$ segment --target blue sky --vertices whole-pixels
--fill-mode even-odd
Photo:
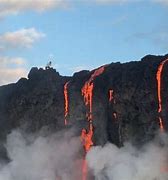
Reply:
[[[1,79],[0,84],[5,84],[16,81],[20,76],[26,76],[32,66],[45,67],[48,61],[52,60],[54,69],[55,68],[63,75],[71,75],[76,71],[83,69],[91,69],[109,63],[118,61],[123,62],[137,60],[148,54],[162,55],[168,53],[168,25],[167,21],[168,17],[168,0],[89,0],[91,1],[83,0],[27,0],[23,1],[17,0],[11,0],[11,2],[0,0],[0,63],[1,67],[0,72]]]

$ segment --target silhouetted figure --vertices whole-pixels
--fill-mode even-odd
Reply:
[[[53,62],[49,61],[46,66],[45,69],[50,69],[52,64],[52,63]]]

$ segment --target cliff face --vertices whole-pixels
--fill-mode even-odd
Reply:
[[[168,56],[149,56],[144,57],[140,62],[118,63],[113,63],[102,67],[92,71],[82,71],[74,74],[73,77],[66,77],[60,76],[58,72],[51,68],[47,70],[32,68],[27,79],[21,78],[16,84],[12,84],[0,87],[0,138],[3,143],[7,134],[13,129],[21,126],[27,131],[34,132],[40,129],[46,125],[54,131],[66,127],[76,126],[79,134],[84,127],[89,132],[89,124],[92,124],[93,132],[93,141],[95,145],[100,144],[102,145],[108,141],[112,142],[119,146],[125,141],[129,139],[138,144],[148,140],[153,137],[156,130],[160,128],[168,129],[168,61],[163,62]]]

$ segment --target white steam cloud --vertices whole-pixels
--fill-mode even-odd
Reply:
[[[78,180],[82,179],[82,156],[81,154],[82,150],[80,138],[73,135],[72,131],[64,132],[60,132],[51,135],[45,136],[40,133],[33,135],[28,135],[18,130],[14,130],[7,138],[6,147],[10,162],[4,165],[4,163],[0,163],[0,180]],[[129,143],[126,143],[121,149],[112,144],[108,143],[103,147],[97,146],[92,148],[87,154],[88,172],[92,173],[92,178],[87,180],[163,180],[168,180],[168,137],[164,134],[160,134],[154,141],[149,143],[138,149],[134,147]]]
[[[71,132],[65,133],[59,133],[45,137],[46,136],[30,136],[24,134],[19,131],[13,131],[7,138],[6,148],[7,148],[8,155],[11,160],[8,164],[4,165],[0,164],[0,180],[61,180],[79,180],[81,176],[80,172],[81,161],[79,158],[79,153],[81,146],[80,142],[79,137],[73,137]]]
[[[91,149],[87,156],[88,165],[92,169],[93,173],[97,180],[168,180],[168,147],[166,143],[168,139],[165,134],[160,139],[154,142],[150,143],[146,145],[142,148],[138,149],[134,147],[128,143],[123,147],[119,148],[112,144],[107,144],[103,147],[98,146]]]

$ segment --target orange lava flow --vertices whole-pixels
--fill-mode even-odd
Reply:
[[[82,164],[82,180],[87,180],[87,169],[88,171],[87,167],[87,163],[85,158],[84,157]]]
[[[93,118],[92,113],[92,106],[93,92],[94,86],[93,81],[96,77],[100,75],[104,72],[105,66],[103,66],[98,69],[93,72],[95,73],[93,73],[88,81],[86,81],[81,91],[84,98],[85,105],[89,107],[89,111],[90,112],[86,113],[87,118],[89,122],[89,130],[87,133],[86,129],[82,129],[81,138],[86,154],[88,152],[90,148],[93,144],[92,138],[93,134],[93,126],[92,122]]]
[[[64,86],[64,98],[65,102],[64,107],[65,111],[64,109],[64,124],[67,125],[68,124],[67,119],[69,108],[68,95],[68,86],[69,82],[66,82]]]
[[[92,118],[92,104],[93,90],[94,86],[93,83],[87,83],[87,81],[82,89],[82,94],[84,97],[84,101],[86,106],[89,105],[89,113],[87,113],[87,119],[90,121]]]
[[[112,101],[114,97],[113,98],[113,93],[114,91],[113,90],[109,90],[109,102],[113,102]]]
[[[115,90],[111,89],[109,91],[109,103],[113,103],[116,104],[116,102],[114,98],[114,91]],[[113,112],[112,117],[113,115],[114,119],[117,119],[117,113],[115,112]]]
[[[85,153],[85,157],[87,153],[93,145],[93,139],[92,141],[93,133],[93,122],[92,124],[93,119],[92,110],[93,110],[92,106],[93,102],[93,94],[94,84],[93,82],[96,77],[100,75],[104,72],[105,66],[103,66],[98,69],[94,71],[94,72],[91,76],[88,81],[86,81],[81,91],[83,98],[84,96],[84,101],[85,105],[89,108],[89,112],[86,113],[87,120],[89,121],[89,128],[88,132],[87,130],[83,128],[81,134],[81,139],[84,149]],[[87,180],[87,165],[86,160],[84,157],[82,168],[82,180]]]
[[[156,76],[157,82],[157,86],[158,100],[158,110],[159,116],[161,115],[160,114],[162,111],[162,105],[161,90],[161,83],[162,73],[164,65],[168,60],[167,58],[166,60],[162,61],[158,68]],[[162,130],[163,132],[164,128],[163,123],[163,119],[160,117],[159,117],[159,120],[160,130]]]
[[[92,145],[93,147],[92,135],[93,137],[93,126],[90,122],[89,130],[87,133],[86,129],[82,129],[81,136],[81,140],[86,154],[90,149]]]
[[[93,73],[88,81],[86,81],[81,91],[82,93],[83,98],[84,96],[84,101],[86,106],[89,106],[89,112],[87,116],[87,118],[89,121],[93,119],[92,114],[92,106],[93,92],[94,86],[93,81],[96,77],[100,75],[104,72],[105,66],[103,66],[98,69],[93,72],[95,73]]]
[[[159,117],[159,123],[160,129],[163,133],[164,130],[163,121],[161,117]]]
[[[87,133],[86,129],[82,129],[81,135],[81,139],[85,152],[85,157],[87,153],[93,145],[92,137],[93,135],[93,127],[92,123],[90,123],[89,130]],[[87,163],[85,158],[83,159],[82,170],[82,180],[87,180]]]

